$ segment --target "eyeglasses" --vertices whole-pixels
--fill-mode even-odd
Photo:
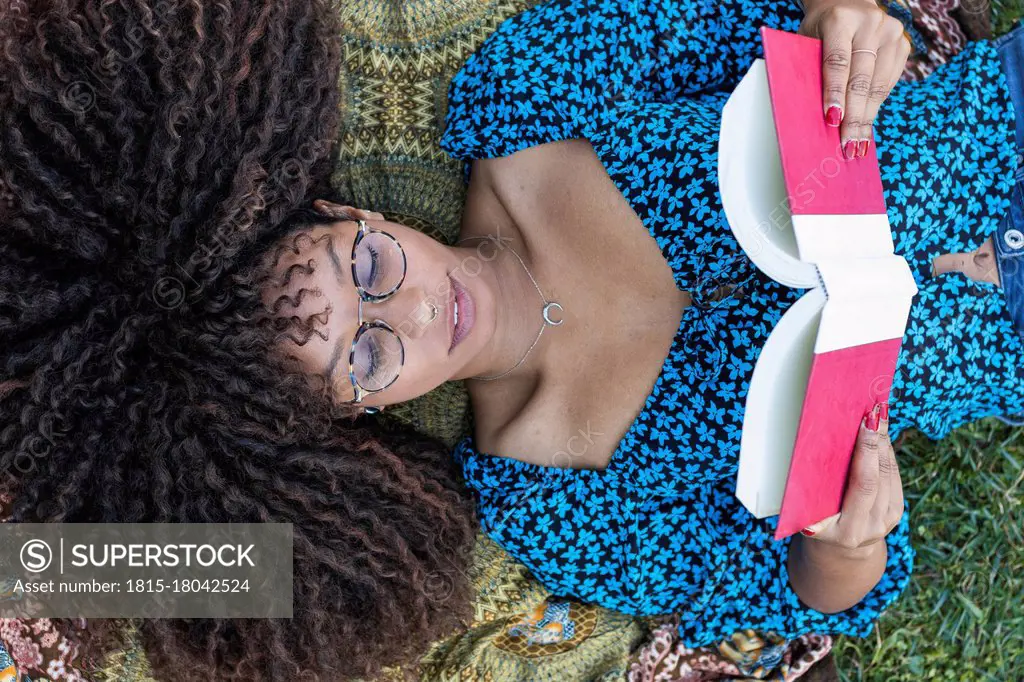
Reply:
[[[359,403],[367,395],[382,391],[396,381],[404,364],[404,347],[400,338],[388,324],[381,320],[363,321],[363,303],[379,303],[393,296],[406,277],[406,256],[396,238],[385,231],[370,227],[362,220],[357,220],[359,229],[353,243],[351,258],[351,269],[354,283],[359,296],[358,311],[359,326],[354,336],[349,357],[349,375],[355,395],[351,403]]]

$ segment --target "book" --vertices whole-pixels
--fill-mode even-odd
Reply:
[[[839,128],[826,125],[822,108],[822,41],[765,27],[760,29],[765,59],[756,59],[724,105],[718,151],[719,190],[729,226],[746,255],[764,274],[787,286],[807,290],[783,315],[762,348],[752,374],[745,404],[736,495],[757,518],[779,515],[775,539],[782,539],[840,511],[859,425],[875,403],[888,400],[916,284],[907,261],[894,251],[874,141],[869,141],[866,156],[846,160],[841,149]]]

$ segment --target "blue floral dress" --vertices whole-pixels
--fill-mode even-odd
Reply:
[[[877,617],[907,586],[912,565],[907,513],[888,539],[888,566],[880,583],[856,607],[830,616],[804,606],[790,586],[786,566],[789,541],[773,542],[775,519],[756,520],[734,497],[743,408],[751,373],[765,339],[788,307],[804,293],[773,282],[754,267],[731,236],[717,192],[716,155],[721,110],[731,90],[760,52],[758,28],[765,25],[796,32],[802,14],[795,3],[735,0],[578,1],[550,0],[503,22],[453,79],[442,148],[465,160],[506,156],[531,146],[571,138],[588,138],[612,180],[660,246],[679,286],[693,295],[652,392],[604,470],[542,467],[499,453],[478,453],[470,436],[454,452],[475,495],[484,529],[553,592],[637,615],[681,614],[680,635],[690,647],[713,643],[744,627],[772,631],[791,638],[810,631],[866,635]],[[882,109],[875,131],[887,205],[898,252],[909,260],[919,286],[899,362],[890,405],[892,437],[911,425],[938,439],[960,424],[989,415],[1024,411],[1024,347],[1013,329],[1001,288],[954,274],[930,277],[930,260],[939,253],[975,250],[988,237],[1007,208],[1015,168],[1014,115],[996,50],[989,42],[975,42],[924,82],[899,83]],[[721,301],[709,295],[723,283],[743,285]]]

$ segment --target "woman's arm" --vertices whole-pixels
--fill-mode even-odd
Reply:
[[[818,542],[798,536],[791,542],[788,565],[791,585],[803,602],[808,606],[823,613],[837,613],[857,604],[879,582],[885,569],[887,557],[887,547],[885,542],[877,542],[867,547],[850,549]]]
[[[894,451],[888,437],[888,410],[877,405],[860,427],[841,513],[806,529],[791,542],[787,566],[791,585],[799,597],[807,606],[824,613],[833,613],[845,610],[859,603],[881,579],[887,562],[886,536],[898,525],[904,510],[903,489]]]

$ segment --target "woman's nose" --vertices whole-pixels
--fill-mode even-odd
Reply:
[[[392,297],[380,303],[372,304],[369,313],[377,319],[382,319],[403,336],[415,339],[423,336],[439,324],[443,314],[443,305],[437,296],[432,296],[420,287],[402,287]]]

